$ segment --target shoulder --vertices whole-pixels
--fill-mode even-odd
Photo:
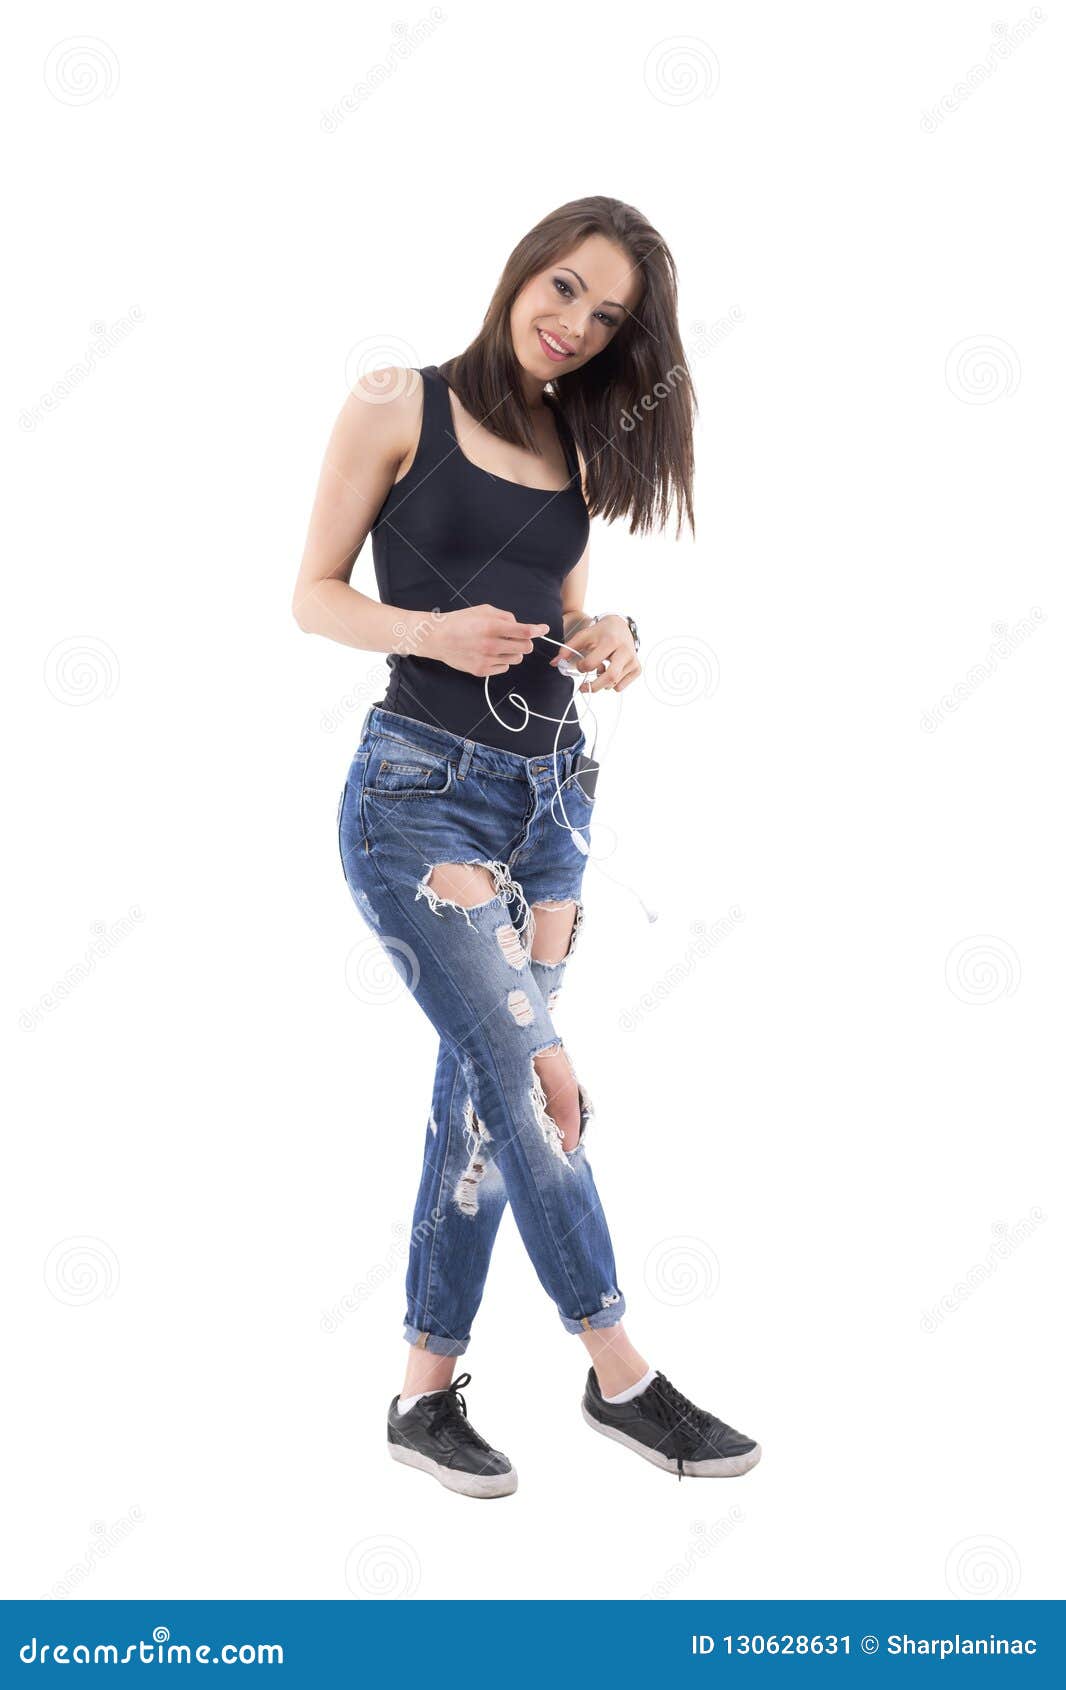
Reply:
[[[421,425],[425,384],[420,370],[397,366],[391,366],[372,371],[359,378],[351,387],[338,419],[337,428],[342,438],[357,449],[363,449],[372,441],[378,450],[385,449],[400,459],[417,440]]]

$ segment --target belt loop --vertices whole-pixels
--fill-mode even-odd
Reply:
[[[476,743],[472,740],[468,739],[463,742],[464,748],[458,767],[457,773],[459,779],[464,779],[467,773],[476,749]]]

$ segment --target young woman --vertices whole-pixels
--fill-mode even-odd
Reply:
[[[578,929],[595,778],[574,694],[627,688],[640,673],[636,625],[626,614],[586,614],[589,515],[629,519],[631,533],[692,516],[692,396],[677,324],[675,267],[662,239],[632,207],[598,195],[565,205],[537,224],[510,255],[476,341],[441,367],[381,370],[359,382],[336,422],[326,455],[292,607],[301,629],[388,656],[389,688],[366,715],[338,810],[343,871],[357,907],[439,1034],[440,1045],[407,1273],[407,1375],[386,1416],[389,1454],[467,1496],[499,1496],[517,1488],[513,1464],[473,1430],[453,1367],[468,1345],[502,1211],[508,1201],[542,1286],[591,1359],[582,1406],[586,1422],[609,1438],[678,1476],[737,1476],[759,1461],[760,1446],[689,1400],[636,1349],[622,1326],[625,1304],[585,1142],[592,1104],[551,1019]],[[379,601],[349,585],[353,563],[370,531]]]

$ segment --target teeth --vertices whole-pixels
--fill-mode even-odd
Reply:
[[[567,355],[566,349],[545,331],[541,330],[540,332],[542,336],[552,348],[564,356]]]

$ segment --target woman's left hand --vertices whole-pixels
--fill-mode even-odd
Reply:
[[[588,672],[606,666],[604,673],[593,680],[580,682],[579,691],[592,692],[606,688],[620,692],[640,675],[642,667],[637,657],[633,637],[626,619],[620,615],[610,614],[572,634],[566,644],[580,653],[579,658],[570,648],[558,654],[551,661],[551,666],[557,666],[560,657],[568,658],[575,668]]]

